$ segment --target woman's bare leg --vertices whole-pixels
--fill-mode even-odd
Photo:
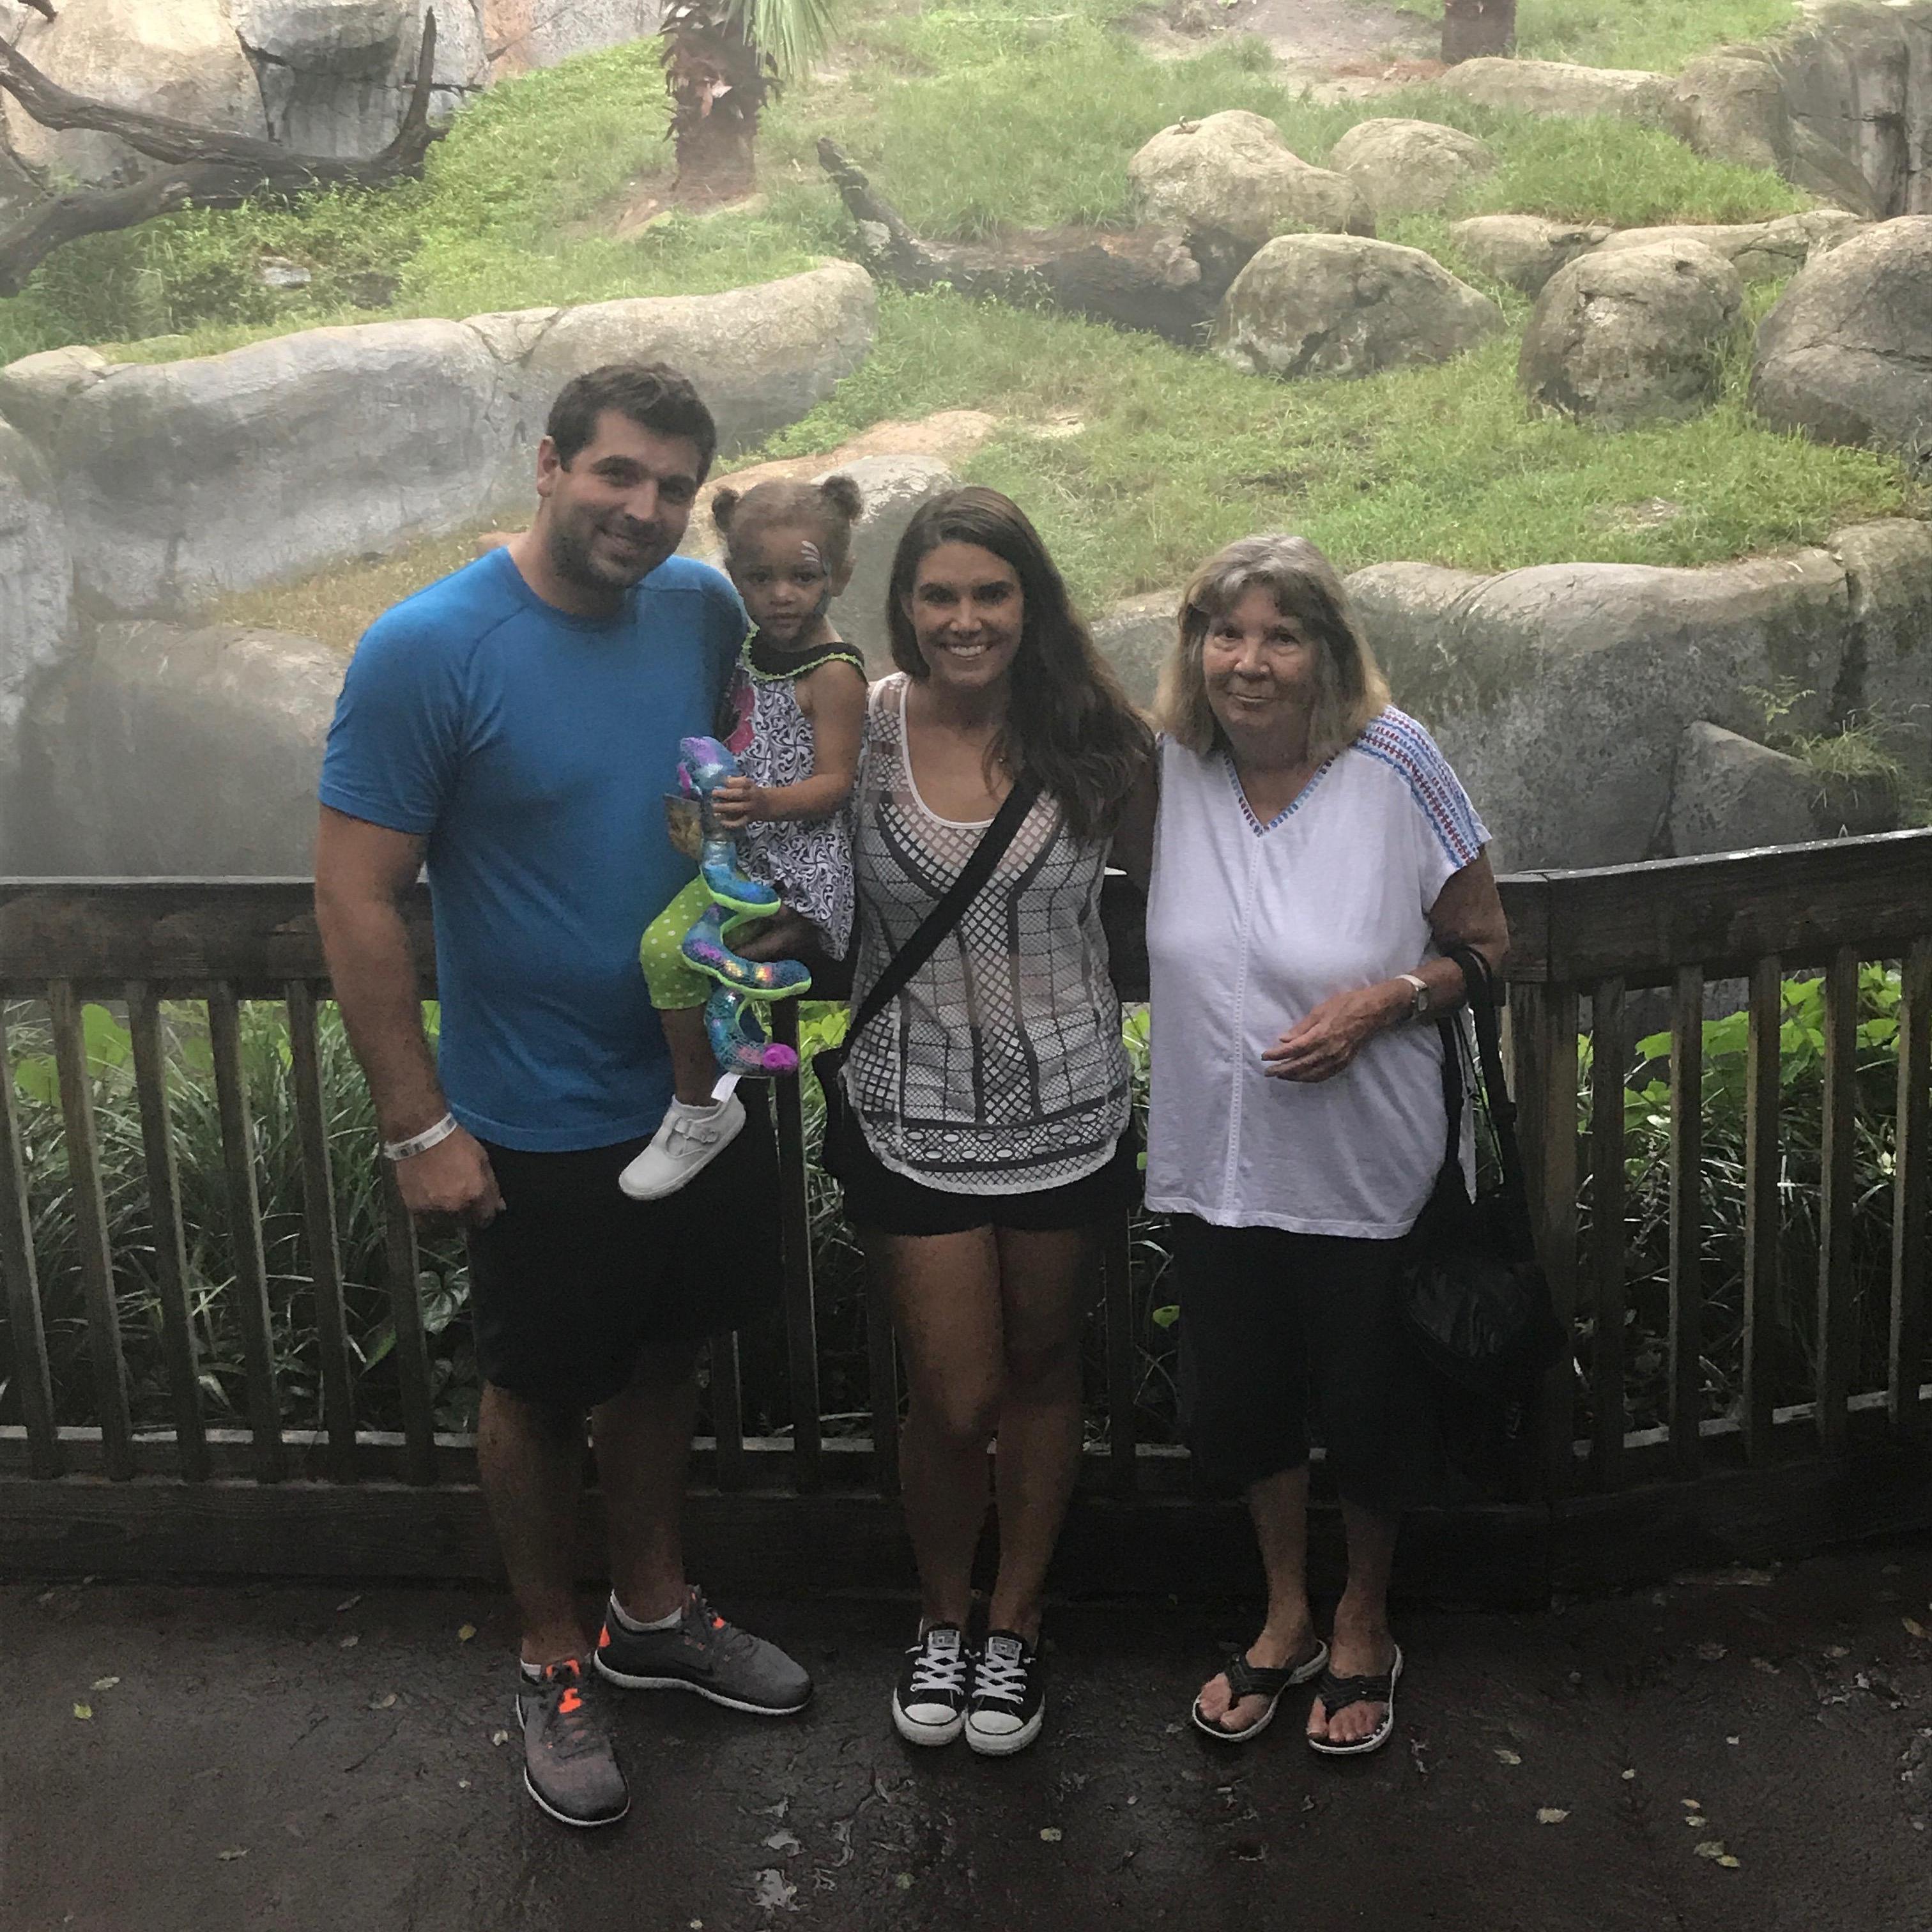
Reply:
[[[866,1232],[868,1258],[887,1286],[909,1382],[908,1412],[902,1438],[901,1472],[904,1511],[920,1574],[923,1624],[966,1624],[970,1604],[970,1568],[988,1502],[986,1448],[997,1424],[1002,1378],[1002,1333],[998,1252],[992,1229],[932,1236],[901,1236]]]
[[[1395,1648],[1388,1620],[1388,1599],[1400,1516],[1376,1513],[1343,1498],[1342,1509],[1346,1538],[1348,1570],[1347,1585],[1336,1612],[1334,1628],[1330,1668],[1338,1677],[1381,1675],[1390,1668]],[[1311,1710],[1307,1728],[1310,1735],[1340,1744],[1356,1742],[1372,1734],[1387,1714],[1385,1704],[1364,1702],[1348,1706],[1330,1720],[1318,1698]]]
[[[1082,1444],[1079,1349],[1084,1321],[1098,1287],[1096,1232],[1089,1228],[1045,1232],[1001,1230],[997,1234],[1004,1327],[1004,1388],[999,1412],[995,1466],[1000,1537],[1000,1568],[988,1614],[990,1628],[1013,1630],[1032,1642],[1037,1638],[1047,1573],[1077,1478]]]
[[[1253,1484],[1248,1493],[1249,1509],[1255,1524],[1268,1583],[1268,1615],[1262,1632],[1245,1654],[1258,1667],[1281,1668],[1308,1654],[1314,1637],[1306,1586],[1309,1467],[1305,1463]],[[1268,1700],[1258,1696],[1242,1699],[1230,1709],[1231,1687],[1225,1674],[1217,1673],[1202,1690],[1199,1701],[1203,1716],[1233,1732],[1245,1730],[1259,1720]]]

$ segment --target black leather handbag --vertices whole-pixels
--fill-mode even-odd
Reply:
[[[1423,1358],[1437,1374],[1460,1390],[1505,1403],[1527,1405],[1566,1340],[1555,1314],[1546,1276],[1537,1256],[1512,1100],[1502,1072],[1495,986],[1487,963],[1469,948],[1448,950],[1464,971],[1478,1044],[1480,1079],[1500,1165],[1500,1180],[1469,1196],[1461,1161],[1463,1056],[1460,1030],[1451,1018],[1438,1022],[1444,1045],[1443,1086],[1448,1124],[1444,1159],[1435,1187],[1408,1239],[1400,1291],[1408,1330]]]
[[[842,1089],[842,1071],[849,1052],[862,1030],[902,989],[958,922],[1010,846],[1040,792],[1038,778],[1024,773],[1016,782],[952,886],[886,965],[850,1022],[844,1038],[837,1046],[820,1048],[812,1061],[824,1101],[820,1165],[836,1179],[844,1179],[862,1131]]]

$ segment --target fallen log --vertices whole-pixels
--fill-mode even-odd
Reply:
[[[259,137],[215,130],[88,99],[60,86],[13,47],[0,42],[0,85],[36,122],[55,131],[83,130],[112,135],[165,167],[127,186],[73,190],[34,201],[0,232],[0,296],[16,295],[34,268],[62,244],[88,234],[119,230],[187,206],[229,207],[262,191],[296,192],[332,185],[381,187],[420,175],[428,148],[441,133],[428,119],[436,39],[435,14],[427,11],[410,97],[394,137],[377,155],[360,160],[304,155]]]
[[[820,139],[817,152],[856,228],[861,260],[874,276],[916,292],[946,286],[968,296],[1024,307],[1046,307],[1156,334],[1184,346],[1199,347],[1205,338],[1230,278],[1203,267],[1181,231],[1148,227],[1118,231],[1079,227],[1018,232],[986,244],[947,244],[920,238],[828,136]]]

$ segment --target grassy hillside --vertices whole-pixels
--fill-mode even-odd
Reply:
[[[922,8],[878,2],[848,16],[847,38],[826,73],[790,91],[768,116],[759,205],[703,218],[670,213],[620,238],[626,212],[667,186],[662,77],[651,44],[624,48],[500,86],[463,114],[418,183],[394,191],[184,215],[67,249],[0,313],[0,359],[80,339],[134,358],[206,353],[266,334],[374,315],[441,315],[632,295],[714,290],[791,272],[849,246],[848,225],[813,157],[818,136],[832,134],[919,229],[940,236],[982,236],[1006,226],[1124,218],[1127,158],[1148,135],[1178,118],[1240,106],[1274,118],[1295,151],[1313,161],[1370,110],[1444,119],[1484,136],[1502,161],[1454,214],[1508,208],[1621,224],[1758,218],[1803,205],[1775,176],[1704,160],[1660,132],[1618,122],[1545,122],[1486,112],[1425,88],[1369,104],[1323,106],[1282,87],[1260,43],[1231,40],[1190,61],[1154,62],[1112,24],[1120,0],[1082,0],[1040,14],[1007,0],[939,0]],[[1724,406],[1696,423],[1616,437],[1529,414],[1514,388],[1515,333],[1455,365],[1351,382],[1268,383],[1156,342],[1051,315],[884,291],[875,354],[827,404],[781,440],[784,452],[809,454],[875,422],[961,405],[992,410],[1011,425],[968,465],[973,476],[1010,489],[1040,516],[1083,594],[1099,598],[1174,582],[1211,544],[1257,526],[1302,527],[1346,566],[1404,556],[1494,568],[1571,556],[1690,563],[1818,537],[1838,521],[1896,511],[1912,500],[1888,459],[1812,447],[1759,428],[1743,408],[1740,367]],[[1388,224],[1386,238],[1430,248],[1461,273],[1444,216]],[[308,288],[280,293],[259,280],[265,254],[308,266]],[[1042,439],[1024,428],[1049,416],[1076,418],[1078,433]],[[1629,513],[1656,498],[1675,507],[1662,518]],[[1526,305],[1492,289],[1516,322]]]
[[[1517,50],[1520,56],[1672,73],[1696,55],[1718,45],[1765,38],[1794,22],[1800,11],[1796,0],[1519,0]],[[1439,22],[1443,13],[1442,0],[1369,0],[1369,4],[1392,4],[1400,10]]]

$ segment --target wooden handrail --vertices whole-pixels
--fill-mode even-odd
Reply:
[[[1630,987],[1670,983],[1682,964],[1699,963],[1709,980],[1746,974],[1757,958],[1777,954],[1791,968],[1823,964],[1847,944],[1869,957],[1894,956],[1924,934],[1932,903],[1932,829],[1760,850],[1571,872],[1549,871],[1505,875],[1501,885],[1513,936],[1508,974],[1513,983],[1588,985],[1616,975]],[[314,920],[311,881],[302,879],[37,879],[0,878],[0,988],[64,979],[89,992],[117,990],[130,980],[190,987],[224,980],[244,998],[280,998],[290,981],[321,982],[327,976]],[[1145,996],[1144,951],[1136,931],[1138,897],[1118,874],[1109,878],[1104,902],[1123,995]],[[409,902],[410,923],[427,994],[434,988],[434,956],[427,888],[418,887]]]
[[[1922,1433],[1932,1181],[1932,830],[1733,855],[1506,878],[1513,1064],[1540,1242],[1559,1314],[1576,1324],[1576,1354],[1552,1375],[1540,1442],[1549,1496],[1624,1489],[1666,1474],[1680,1484],[1845,1453],[1881,1426],[1895,1446]],[[392,1441],[358,1431],[317,1051],[317,1007],[329,992],[308,880],[0,879],[0,997],[42,1003],[53,1047],[72,1185],[92,1435],[56,1427],[2,1007],[0,1010],[0,1268],[21,1429],[8,1467],[43,1479],[75,1468],[108,1478],[237,1479],[244,1437],[205,1424],[184,1276],[184,1229],[159,1003],[182,998],[206,1005],[236,1277],[223,1302],[243,1345],[246,1466],[256,1480],[368,1484],[377,1469],[426,1492],[448,1493],[458,1466],[453,1439],[437,1436],[414,1233],[386,1171],[382,1216],[400,1430]],[[862,1467],[879,1497],[897,1489],[896,1432],[882,1428],[867,1446],[820,1432],[819,1336],[799,1083],[776,1090],[782,1167],[783,1304],[793,1430],[782,1448],[748,1434],[736,1338],[712,1341],[710,1468],[720,1491],[837,1490]],[[313,1284],[320,1433],[289,1430],[278,1388],[239,1037],[242,1001],[274,1001],[286,1012],[302,1198],[276,1205],[302,1219]],[[131,1418],[81,1007],[110,1000],[128,1012],[171,1430],[163,1438]],[[1707,1414],[1706,1331],[1719,1282],[1706,1262],[1703,1024],[1713,982],[1748,980],[1742,1378],[1736,1403]],[[1667,1305],[1655,1334],[1667,1352],[1661,1430],[1631,1431],[1625,1318],[1642,1287],[1631,1282],[1624,1084],[1639,1012],[1671,1036]],[[1778,1320],[1792,1298],[1780,1220],[1780,1161],[1790,1154],[1779,1040],[1790,977],[1824,973],[1823,1139],[1811,1400],[1796,1420],[1790,1362],[1778,1360]],[[1860,965],[1873,959],[1901,962],[1892,1226],[1885,1371],[1877,1386],[1853,1275],[1872,1281],[1870,1214],[1856,1185]],[[1124,1219],[1102,1258],[1108,1491],[1130,1502],[1167,1452],[1140,1445],[1137,1300]],[[1102,896],[1118,986],[1129,1000],[1148,992],[1142,902],[1117,874]],[[870,1406],[880,1418],[897,1414],[897,1376],[890,1315],[874,1295],[864,1311]],[[417,887],[405,909],[425,998],[436,990],[428,892]],[[1582,1133],[1578,1071],[1587,1041],[1592,1124]],[[795,1038],[796,1010],[777,1011],[779,1037]],[[1580,1238],[1580,1180],[1596,1232]]]

